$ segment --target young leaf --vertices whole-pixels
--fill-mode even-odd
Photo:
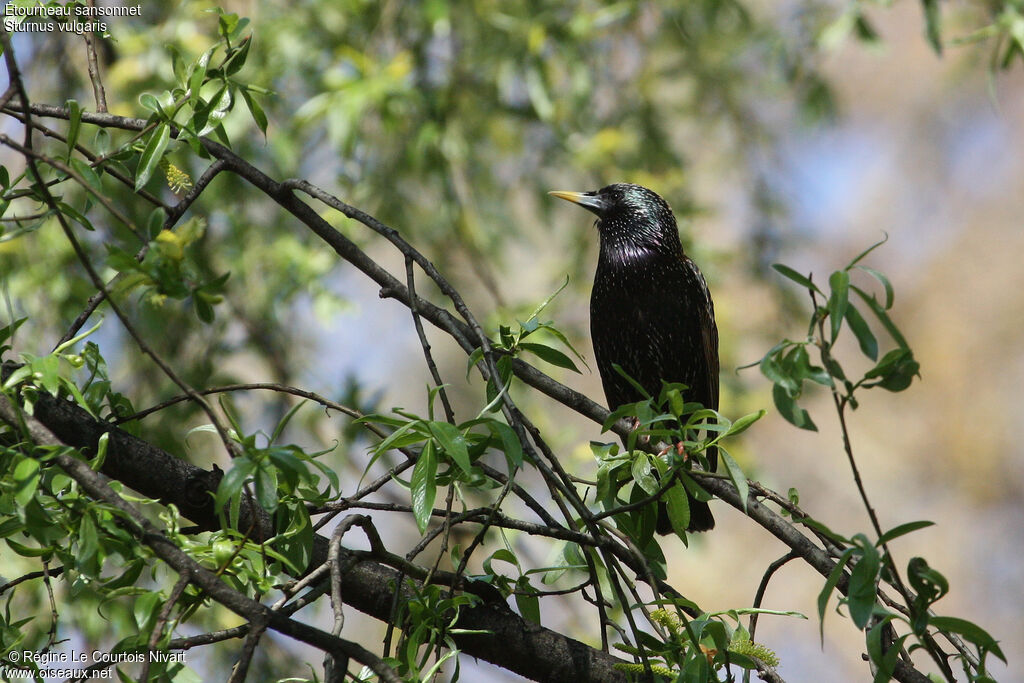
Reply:
[[[517,469],[522,466],[523,458],[523,452],[522,445],[519,440],[514,431],[510,426],[496,420],[488,420],[488,426],[493,435],[500,439],[504,454],[510,466],[510,470]]]
[[[865,302],[895,341],[902,348],[910,348],[902,334],[892,321],[882,306],[874,296],[870,296],[857,286],[851,284],[850,289],[853,291]]]
[[[259,103],[245,88],[241,88],[240,92],[245,103],[254,121],[265,137],[267,131],[268,121],[266,114]]]
[[[18,506],[24,508],[33,498],[40,482],[40,466],[39,461],[30,457],[22,460],[14,469],[13,478],[15,484],[14,499]]]
[[[861,556],[851,572],[847,600],[851,619],[858,629],[864,629],[867,625],[875,608],[878,579],[881,566],[880,556],[874,546],[868,543],[860,543],[859,547],[862,552]]]
[[[518,347],[536,355],[547,362],[562,368],[573,370],[578,373],[580,372],[572,360],[567,355],[560,351],[551,347],[538,343],[520,342]]]
[[[861,351],[873,361],[877,361],[878,349],[878,343],[876,338],[868,325],[854,305],[850,304],[846,310],[845,318],[851,330],[857,338]]]
[[[884,307],[885,311],[891,309],[894,302],[894,290],[892,285],[887,276],[883,273],[875,269],[861,265],[855,266],[861,270],[870,274],[882,284],[886,295],[886,301]]]
[[[766,410],[762,409],[757,412],[748,414],[736,420],[719,438],[723,438],[731,436],[735,436],[741,433],[747,429],[755,422],[762,418],[766,414]]]
[[[78,139],[80,131],[82,110],[80,104],[75,99],[68,99],[65,105],[69,113],[69,129],[67,137],[67,146],[68,158],[70,159]]]
[[[527,620],[539,625],[541,622],[541,615],[539,605],[539,597],[533,589],[527,577],[523,576],[517,581],[516,590],[514,594],[516,605],[522,617]]]
[[[446,422],[435,421],[428,423],[429,429],[445,453],[467,474],[471,473],[471,464],[465,438],[458,428]]]
[[[777,263],[772,265],[772,268],[784,276],[802,286],[817,292],[821,293],[820,289],[816,286],[810,278],[801,274],[793,269],[783,264]]]
[[[855,266],[863,259],[877,248],[886,243],[888,239],[888,234],[883,232],[884,237],[880,240],[870,246],[859,254],[843,269],[847,271]]]
[[[629,382],[633,388],[637,390],[645,399],[650,400],[652,395],[648,392],[617,363],[612,363],[612,369]]]
[[[661,499],[666,505],[666,511],[674,532],[685,541],[686,531],[690,521],[690,510],[685,489],[677,480],[663,495]]]
[[[893,617],[887,615],[874,624],[867,634],[866,639],[867,650],[870,660],[878,667],[872,683],[888,683],[892,678],[892,674],[895,669],[896,661],[901,652],[903,643],[910,634],[905,634],[892,643],[888,643],[888,649],[883,650],[886,646],[883,642],[883,635],[887,631],[886,627]]]
[[[843,573],[844,568],[855,550],[852,548],[847,548],[839,558],[836,565],[830,574],[822,590],[818,596],[817,603],[820,628],[820,637],[823,645],[824,637],[823,633],[825,612],[831,595]]]
[[[817,428],[807,411],[796,404],[795,399],[788,394],[780,385],[776,384],[773,388],[773,399],[776,407],[784,418],[796,427],[811,431],[817,431]]]
[[[893,392],[902,391],[908,387],[915,376],[919,375],[919,364],[914,360],[913,355],[909,348],[896,348],[887,353],[877,365],[866,373],[864,377],[865,380],[879,378],[879,381],[871,386],[879,386]]]
[[[929,43],[937,55],[941,55],[943,47],[941,38],[940,17],[940,10],[938,0],[922,0],[926,23],[926,33]]]
[[[963,638],[976,645],[981,649],[992,652],[1005,663],[1007,661],[997,642],[989,633],[979,626],[967,620],[955,617],[933,616],[930,620],[930,625],[937,629],[960,634]]]
[[[831,339],[834,344],[839,333],[848,305],[850,280],[848,270],[834,271],[829,279],[831,294],[828,302],[828,306],[831,328]]]
[[[920,520],[899,525],[888,531],[883,534],[876,543],[878,547],[898,537],[926,527],[934,525],[934,522],[926,520]]]
[[[745,513],[746,511],[749,485],[746,477],[742,470],[733,458],[723,449],[719,448],[718,453],[725,467],[730,479],[736,487]]]
[[[436,495],[436,482],[437,460],[433,442],[429,440],[423,447],[412,472],[411,483],[411,497],[413,512],[420,534],[425,532],[429,523]]]
[[[930,567],[925,559],[920,557],[913,557],[908,563],[908,580],[922,602],[922,613],[930,605],[943,597],[949,590],[948,580],[938,571]],[[925,620],[921,625],[921,631],[927,624],[927,614],[924,613]]]
[[[651,460],[646,453],[637,453],[632,465],[632,476],[637,485],[648,495],[652,495],[658,491],[660,487],[658,480],[653,473]]]
[[[139,191],[147,184],[153,173],[157,168],[170,139],[170,126],[166,123],[161,123],[152,132],[141,156],[136,176],[135,191]]]

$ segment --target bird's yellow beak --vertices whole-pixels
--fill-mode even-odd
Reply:
[[[554,191],[550,191],[548,194],[555,197],[577,204],[599,215],[606,206],[605,202],[601,196],[594,192]]]

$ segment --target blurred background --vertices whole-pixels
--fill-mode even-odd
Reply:
[[[455,283],[490,333],[526,314],[569,279],[545,313],[592,365],[587,303],[598,241],[590,215],[545,195],[550,189],[589,190],[623,180],[647,185],[668,199],[680,219],[684,245],[703,270],[714,295],[722,344],[722,412],[735,417],[765,407],[770,411],[732,450],[749,475],[781,493],[796,487],[803,508],[843,534],[868,529],[827,393],[811,393],[804,402],[820,431],[797,431],[773,410],[769,382],[749,365],[782,338],[800,339],[806,332],[806,295],[770,270],[776,261],[813,274],[819,282],[885,234],[890,239],[866,261],[891,277],[897,295],[893,314],[921,365],[921,379],[903,394],[869,391],[848,423],[866,488],[885,528],[925,518],[937,525],[900,539],[892,548],[902,563],[920,554],[948,578],[952,589],[935,610],[976,621],[1001,641],[1011,667],[991,661],[999,681],[1024,681],[1016,650],[1023,642],[1024,449],[1015,434],[1024,421],[1024,267],[1024,70],[1004,35],[1024,17],[995,2],[942,3],[938,53],[921,3],[853,2],[581,2],[321,2],[226,2],[220,7],[250,19],[254,40],[242,79],[273,91],[259,99],[270,121],[264,138],[241,104],[224,122],[237,152],[276,178],[305,177],[397,229]],[[192,210],[209,221],[199,260],[212,274],[231,270],[226,299],[212,325],[199,325],[187,307],[134,308],[157,347],[202,387],[237,381],[284,381],[364,408],[425,410],[428,376],[406,308],[380,298],[374,285],[238,180],[222,175]],[[143,17],[112,19],[101,66],[111,112],[145,117],[137,98],[172,86],[172,53],[191,61],[215,41],[217,16],[206,1],[143,4]],[[58,229],[46,225],[20,239],[0,242],[0,269],[13,315],[30,315],[15,350],[47,353],[91,293]],[[810,619],[762,618],[757,637],[779,653],[786,680],[864,681],[863,638],[848,620],[828,615],[821,646],[814,604],[823,579],[793,562],[772,580],[763,606],[804,612]],[[786,551],[733,509],[718,503],[716,529],[685,547],[670,538],[669,581],[708,611],[749,605],[766,566]],[[13,40],[33,100],[59,104],[72,97],[93,109],[80,37],[21,33]],[[543,397],[521,389],[514,395],[573,471],[592,477],[591,440],[609,440],[597,426]],[[312,449],[340,444],[332,456],[351,493],[367,463],[366,445],[344,421],[306,409],[289,438]],[[112,319],[96,334],[118,385],[140,408],[176,393],[128,348]],[[466,356],[446,338],[427,331],[461,416],[479,411],[480,387],[465,380]],[[147,435],[207,468],[199,435],[182,454],[183,426],[203,420],[182,406],[146,422]],[[321,214],[402,278],[402,257],[359,226],[325,210]],[[237,398],[245,425],[269,432],[287,406],[271,396]],[[544,623],[593,644],[592,619],[545,603]],[[546,373],[600,401],[597,371],[568,372],[540,363]],[[306,655],[281,639],[282,657],[262,663],[269,675],[286,675]],[[515,675],[465,659],[462,680],[513,681]],[[83,620],[81,639],[106,645],[101,622]],[[171,160],[197,178],[203,168],[184,147]],[[379,518],[395,536],[416,533],[412,521]],[[148,208],[125,196],[125,210],[145,217]],[[8,117],[0,125],[12,137],[19,125]],[[441,300],[424,282],[421,293]]]

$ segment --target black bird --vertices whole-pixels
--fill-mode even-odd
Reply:
[[[699,268],[682,250],[676,221],[667,202],[652,190],[633,184],[617,183],[589,193],[556,191],[549,194],[582,206],[598,216],[596,224],[600,238],[600,252],[590,303],[592,343],[607,402],[611,409],[642,400],[643,396],[611,366],[616,363],[654,397],[660,393],[662,380],[688,385],[684,398],[717,410],[719,401],[718,336],[712,298]],[[708,504],[690,498],[690,531],[706,531],[714,527],[714,520]],[[664,535],[673,532],[663,503],[659,505],[657,532]],[[713,471],[717,464],[717,452],[709,448],[708,459]]]

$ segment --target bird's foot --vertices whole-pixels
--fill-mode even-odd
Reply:
[[[641,423],[638,417],[633,417],[632,420],[630,429],[632,431],[636,431],[640,429]],[[645,444],[649,443],[650,439],[650,435],[641,435],[639,438],[640,443]]]
[[[676,452],[683,460],[687,460],[689,456],[685,448],[684,442],[680,441],[672,445],[667,446],[660,451],[659,451],[658,455],[662,457],[668,454],[670,450],[674,449]]]

